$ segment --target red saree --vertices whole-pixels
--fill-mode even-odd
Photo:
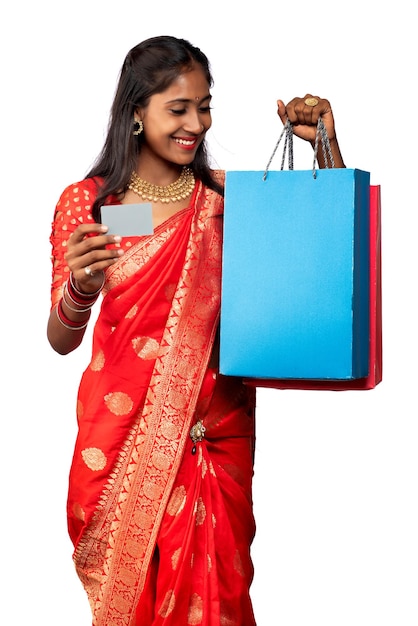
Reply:
[[[254,444],[254,391],[245,387],[240,380],[218,376],[215,354],[220,298],[222,217],[223,205],[221,197],[198,182],[189,208],[177,213],[149,236],[125,243],[126,253],[106,274],[105,294],[94,332],[92,359],[81,380],[78,399],[78,433],[70,475],[68,506],[69,532],[75,547],[74,558],[77,571],[90,599],[94,626],[251,626],[255,624],[249,593],[253,572],[249,549],[255,532],[251,494]],[[54,247],[54,268],[53,303],[59,298],[60,284],[65,278],[65,267],[59,251],[80,219],[88,219],[95,185],[90,180],[67,189],[58,205],[51,240]],[[206,430],[202,442],[192,443],[190,429],[199,419]]]

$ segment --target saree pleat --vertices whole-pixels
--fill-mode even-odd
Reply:
[[[253,574],[250,547],[254,533],[251,493],[254,446],[254,391],[245,387],[240,380],[220,376],[212,363],[219,323],[223,202],[219,196],[198,182],[189,208],[175,214],[150,236],[139,238],[106,273],[105,293],[93,336],[92,358],[80,382],[77,407],[79,429],[71,468],[68,501],[68,527],[74,546],[74,563],[90,600],[94,626],[188,626],[254,626],[249,590]],[[207,429],[203,440],[193,445],[189,429],[199,419]],[[72,189],[62,201],[71,212]]]
[[[253,572],[249,549],[255,529],[250,496],[253,457],[254,433],[254,413],[248,410],[248,392],[239,385],[219,377],[215,382],[214,398],[206,411],[198,415],[207,426],[205,437],[192,455],[192,442],[187,444],[184,459],[177,476],[169,503],[162,522],[157,543],[159,562],[159,575],[153,620],[136,623],[171,626],[176,624],[238,626],[253,626],[255,623],[248,591]],[[141,601],[136,614],[143,617]],[[233,442],[232,453],[229,446],[230,438]]]

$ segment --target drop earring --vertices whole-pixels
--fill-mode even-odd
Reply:
[[[143,124],[142,120],[138,120],[140,121],[134,121],[134,126],[133,124],[134,129],[133,131],[133,135],[137,136],[141,134],[143,131]]]

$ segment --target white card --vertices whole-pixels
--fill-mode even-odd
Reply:
[[[148,235],[153,233],[152,208],[151,203],[141,203],[137,204],[102,205],[101,209],[101,218],[102,224],[108,226],[108,234],[118,235],[123,237]]]

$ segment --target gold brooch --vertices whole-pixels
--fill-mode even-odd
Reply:
[[[206,429],[202,422],[199,419],[193,426],[190,431],[190,436],[193,442],[192,454],[195,454],[196,450],[196,443],[201,442],[204,436]]]

